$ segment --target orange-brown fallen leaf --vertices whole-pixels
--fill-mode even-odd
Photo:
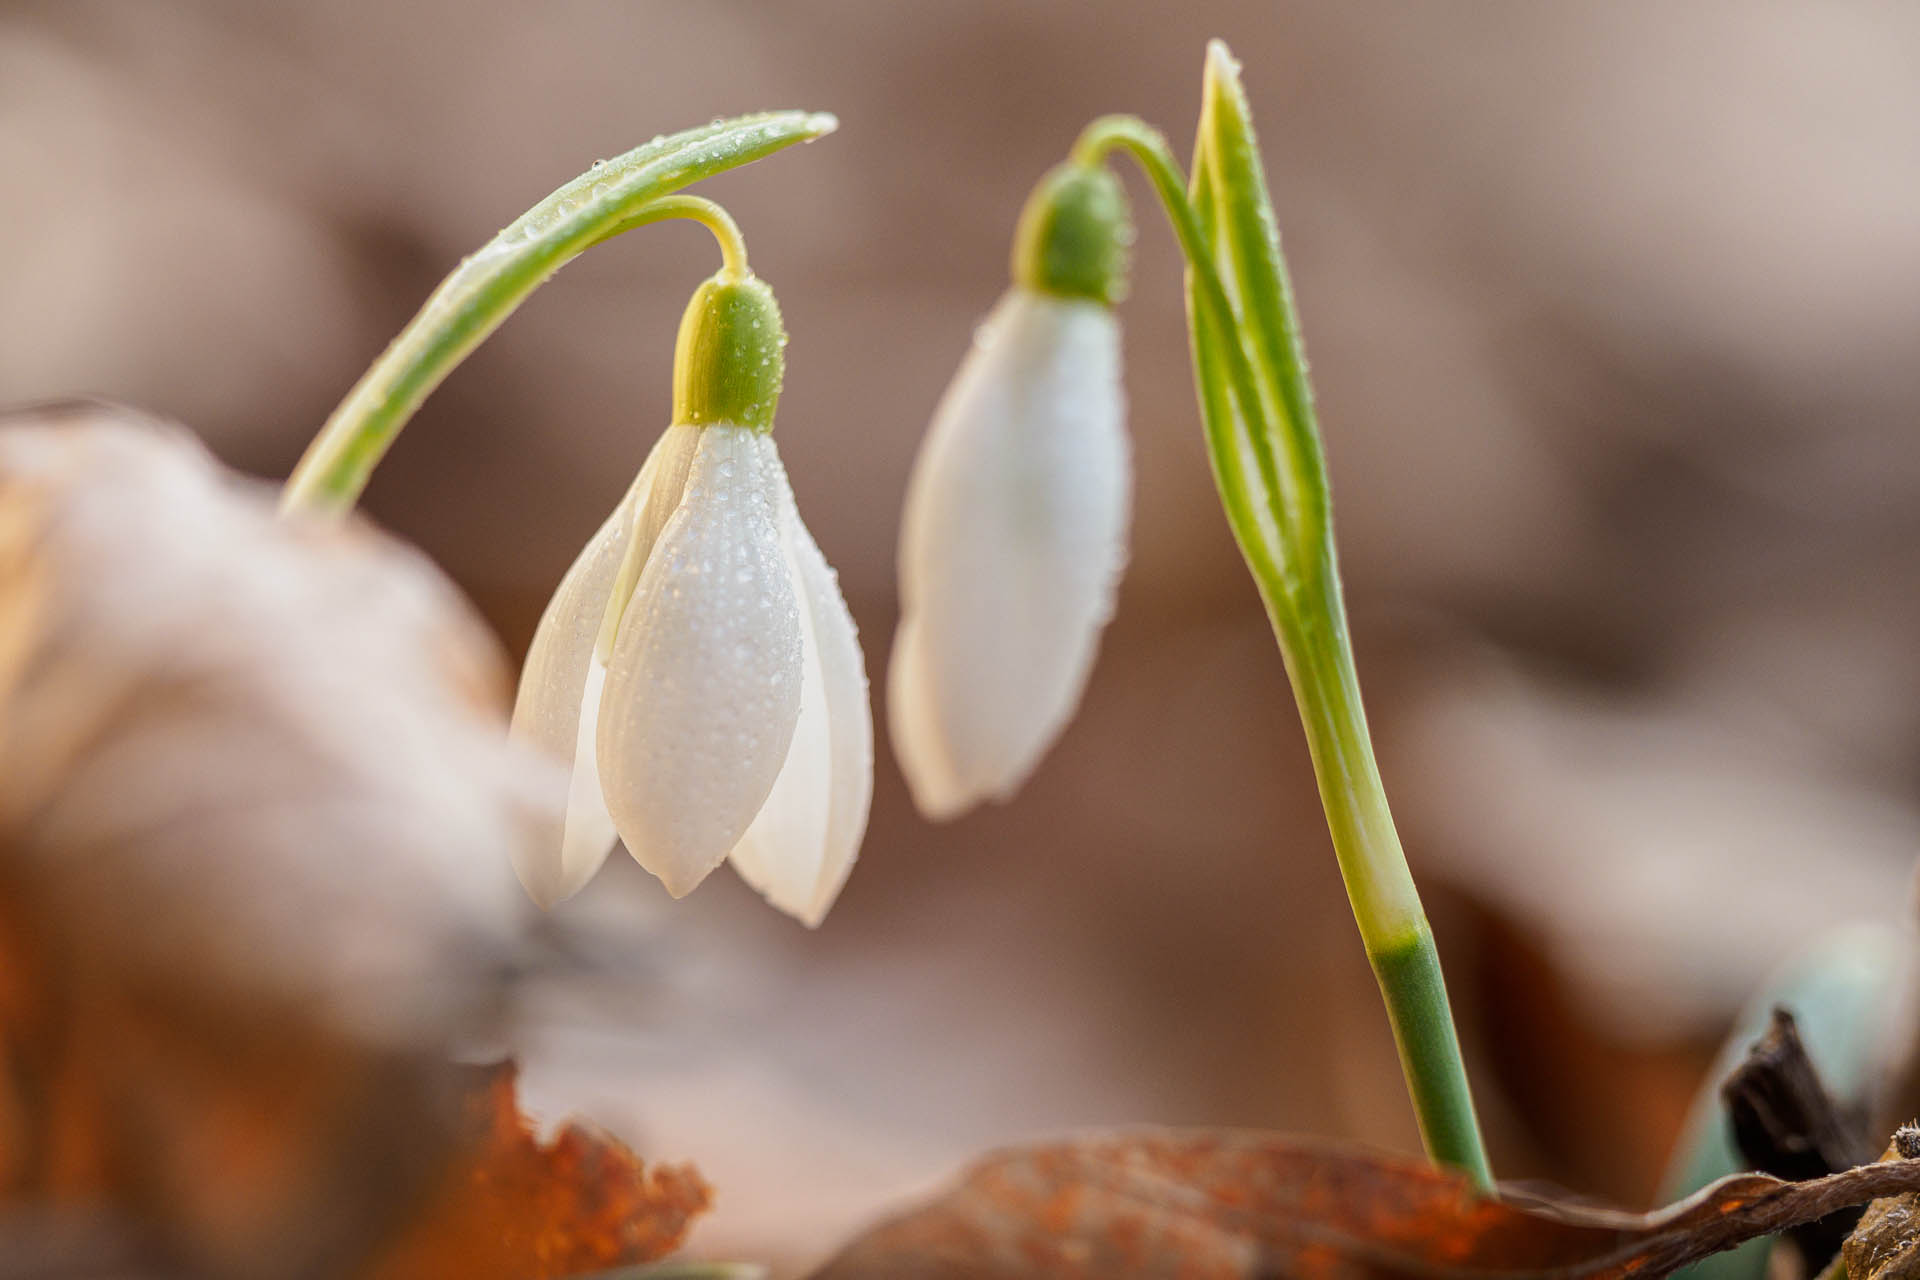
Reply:
[[[467,1103],[472,1146],[420,1219],[368,1274],[367,1280],[553,1280],[658,1258],[678,1247],[693,1219],[710,1205],[710,1188],[690,1166],[658,1166],[648,1171],[638,1157],[613,1138],[570,1123],[548,1143],[541,1143],[515,1104],[515,1068],[507,1064],[483,1071]]]
[[[1643,1216],[1518,1196],[1478,1198],[1461,1177],[1418,1162],[1269,1134],[1231,1131],[1153,1131],[1093,1138],[990,1155],[934,1203],[878,1226],[818,1271],[813,1280],[1004,1280],[1011,1277],[1178,1277],[1182,1280],[1372,1280],[1445,1277],[1652,1279],[1723,1248],[1901,1190],[1920,1189],[1920,1160],[1881,1162],[1808,1182],[1787,1183],[1758,1174],[1730,1177],[1665,1210]]]

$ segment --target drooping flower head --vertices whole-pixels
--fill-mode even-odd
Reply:
[[[802,522],[771,432],[784,370],[785,331],[771,289],[753,276],[726,270],[702,284],[685,312],[676,347],[673,417],[626,496],[576,560],[545,612],[530,648],[514,716],[514,730],[572,765],[565,830],[516,868],[533,898],[548,906],[583,888],[618,839],[678,898],[727,860],[775,905],[812,926],[820,922],[844,883],[864,833],[871,794],[872,734],[863,657],[836,578]]]
[[[1124,291],[1131,223],[1118,182],[1103,169],[1070,162],[1043,178],[1022,215],[1014,249],[1012,286],[977,333],[974,345],[938,408],[917,459],[907,494],[899,557],[902,616],[889,672],[889,713],[894,747],[920,810],[933,819],[954,817],[987,799],[1009,799],[1059,735],[1081,697],[1124,563],[1131,490],[1115,304]]]

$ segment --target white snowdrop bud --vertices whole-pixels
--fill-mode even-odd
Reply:
[[[932,819],[954,818],[985,799],[1006,800],[1021,785],[1070,719],[1085,686],[1126,556],[1130,476],[1120,372],[1119,328],[1110,304],[1123,290],[1129,222],[1118,184],[1102,170],[1065,166],[1044,178],[1022,217],[1014,258],[1015,285],[982,325],[922,444],[906,497],[899,561],[902,616],[889,673],[889,714],[894,747],[920,810]]]

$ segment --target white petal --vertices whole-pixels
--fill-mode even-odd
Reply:
[[[531,643],[517,694],[510,733],[571,764],[564,829],[538,845],[530,841],[516,859],[515,870],[530,896],[545,908],[578,892],[599,868],[615,839],[600,793],[594,747],[599,690],[596,682],[589,691],[594,649],[612,589],[629,551],[643,558],[679,501],[697,438],[693,428],[675,427],[660,436],[629,492],[575,560],[547,606]],[[583,702],[591,697],[596,709],[583,716]]]
[[[918,810],[931,821],[943,821],[959,816],[977,803],[977,797],[958,772],[951,758],[935,707],[935,683],[928,673],[929,660],[919,620],[906,614],[897,629],[888,669],[888,711],[893,746]]]
[[[908,488],[900,556],[903,619],[891,662],[889,712],[895,748],[919,806],[930,817],[951,817],[986,798],[1005,800],[1017,789],[1064,727],[1084,688],[1125,558],[1130,486],[1116,320],[1105,306],[1014,290],[996,308],[935,414]]]
[[[738,873],[775,905],[813,928],[823,920],[851,870],[866,828],[873,784],[873,738],[868,686],[857,632],[833,572],[802,521],[783,474],[780,519],[782,539],[799,600],[803,643],[803,681],[799,718],[787,758],[767,802],[730,856]]]
[[[799,712],[802,680],[802,644],[798,605],[777,528],[778,466],[768,437],[737,426],[701,427],[682,502],[660,534],[620,625],[610,661],[597,742],[604,795],[619,832],[633,856],[678,898],[691,890],[728,855],[767,799],[789,750]]]
[[[583,888],[603,864],[618,836],[601,790],[595,743],[607,668],[595,657],[590,663],[579,715],[576,761],[570,778],[557,878],[546,897],[534,891],[535,900],[548,907]]]

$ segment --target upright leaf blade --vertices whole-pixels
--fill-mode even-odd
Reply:
[[[1280,249],[1278,228],[1238,66],[1220,41],[1209,44],[1195,162],[1197,205],[1204,189],[1203,215],[1214,223],[1216,256],[1236,295],[1250,354],[1277,411],[1274,421],[1287,462],[1279,484],[1288,523],[1302,534],[1302,543],[1324,540],[1327,517],[1326,480],[1305,357],[1290,281]],[[1310,567],[1316,556],[1303,556],[1303,567]]]
[[[1286,549],[1281,532],[1282,510],[1253,487],[1249,477],[1261,471],[1247,417],[1239,409],[1226,363],[1225,344],[1239,341],[1239,335],[1225,332],[1200,295],[1200,279],[1191,266],[1186,273],[1185,290],[1195,381],[1203,425],[1209,439],[1208,456],[1228,519],[1263,597],[1283,578]],[[1214,199],[1212,170],[1206,161],[1206,140],[1204,132],[1196,149],[1189,198],[1211,257],[1220,240],[1219,203]],[[1264,600],[1275,619],[1283,616],[1281,599]]]

